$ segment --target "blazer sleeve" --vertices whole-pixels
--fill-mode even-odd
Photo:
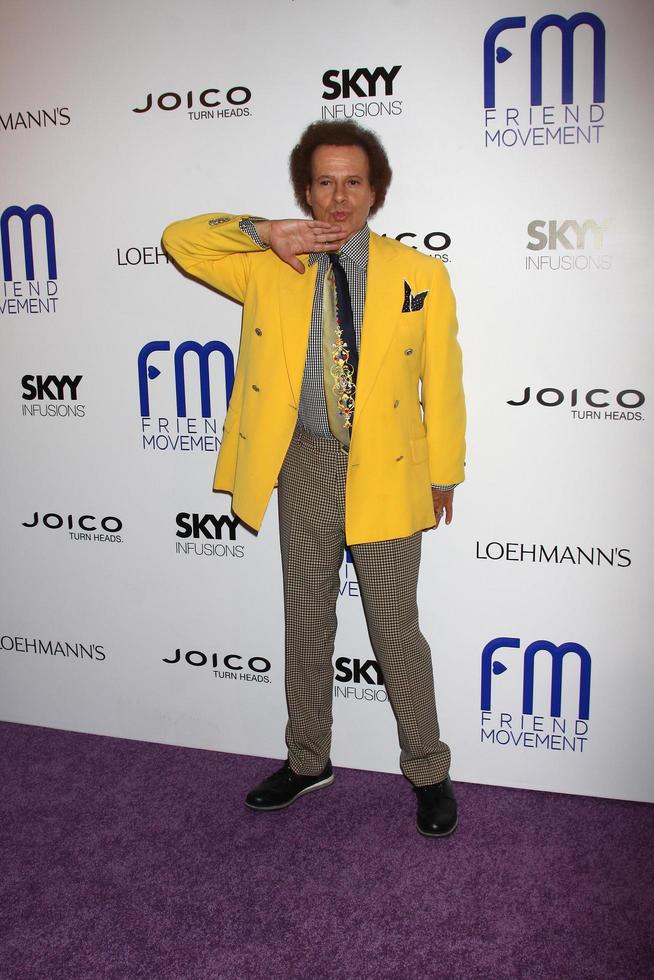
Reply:
[[[431,484],[443,486],[461,483],[464,479],[466,413],[462,377],[462,354],[457,339],[458,329],[455,300],[447,271],[441,262],[432,259],[434,276],[428,303],[425,331],[424,359],[422,369],[422,401],[428,442]]]
[[[163,231],[162,242],[167,253],[185,272],[219,290],[239,302],[244,303],[249,276],[252,254],[266,250],[256,244],[251,237],[241,230],[240,223],[251,215],[233,215],[220,213],[201,215],[172,223]]]

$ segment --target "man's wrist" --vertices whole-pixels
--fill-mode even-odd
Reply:
[[[270,228],[271,222],[268,220],[253,220],[254,227],[259,238],[265,246],[270,246]]]
[[[262,225],[269,228],[270,222],[265,219],[253,218],[243,218],[239,223],[239,227],[242,232],[250,237],[254,244],[261,248],[269,248],[269,238],[265,235],[266,227],[262,229]]]

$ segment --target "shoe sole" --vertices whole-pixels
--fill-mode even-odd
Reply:
[[[246,801],[245,804],[248,808],[257,812],[265,812],[278,811],[286,808],[290,806],[302,796],[319,789],[325,788],[334,782],[334,774],[326,779],[307,787],[299,792],[287,802],[273,806],[258,806],[251,804]]]
[[[457,820],[451,829],[446,832],[442,833],[428,833],[420,829],[420,827],[416,825],[416,828],[421,835],[425,837],[434,838],[443,838],[449,836],[454,833],[458,826],[458,818]]]

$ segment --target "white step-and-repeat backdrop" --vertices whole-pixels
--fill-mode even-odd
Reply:
[[[452,748],[455,779],[653,801],[652,741],[651,325],[652,7],[648,1],[574,3],[420,0],[365,3],[279,0],[126,2],[10,0],[3,14],[1,126],[3,169],[0,221],[3,280],[0,313],[4,476],[0,716],[10,721],[266,756],[284,756],[283,623],[275,505],[255,538],[232,517],[228,498],[211,493],[213,467],[239,343],[240,307],[179,274],[159,247],[161,229],[175,219],[213,210],[283,217],[297,214],[287,176],[287,152],[313,119],[356,119],[381,134],[396,173],[387,204],[371,226],[447,264],[458,299],[470,421],[467,481],[456,493],[454,524],[426,535],[420,593],[423,627],[432,645],[442,730]],[[395,723],[368,643],[353,566],[343,563],[334,680],[334,764],[398,772]]]

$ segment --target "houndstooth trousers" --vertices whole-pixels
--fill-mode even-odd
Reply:
[[[344,509],[347,456],[337,441],[314,436],[297,426],[278,480],[279,519],[284,586],[285,620],[285,672],[288,719],[286,737],[290,765],[295,772],[307,775],[319,774],[327,764],[331,745],[333,666],[339,574],[345,548]],[[418,626],[417,591],[422,531],[408,537],[351,546],[351,550],[373,650],[384,677],[386,688],[398,725],[401,771],[414,785],[423,786],[442,781],[449,773],[450,751],[439,735],[430,649]]]

